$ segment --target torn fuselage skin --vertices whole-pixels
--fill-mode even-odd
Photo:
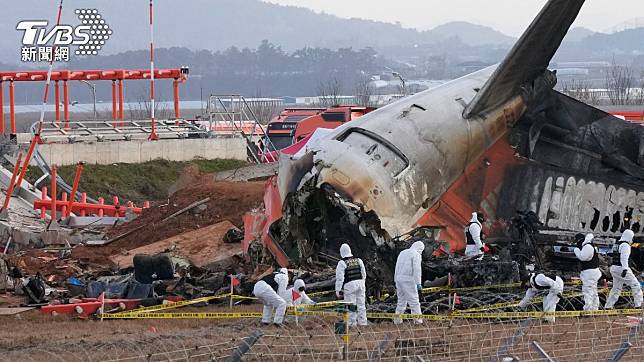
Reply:
[[[523,97],[518,96],[486,113],[469,119],[463,118],[464,104],[468,103],[495,69],[491,67],[436,88],[428,90],[391,104],[338,128],[308,148],[313,155],[313,169],[309,178],[304,178],[293,197],[298,200],[311,193],[313,189],[322,189],[325,184],[331,187],[336,193],[325,193],[331,204],[342,205],[350,219],[355,209],[363,213],[373,213],[379,221],[379,228],[374,228],[364,224],[354,223],[363,236],[369,236],[380,247],[385,241],[413,229],[422,215],[437,202],[453,182],[462,175],[469,164],[479,157],[519,119],[526,109]],[[294,214],[289,216],[287,210],[285,217],[308,214],[306,210],[297,211],[293,210]]]
[[[423,92],[382,108],[340,127],[307,148],[309,161],[280,159],[281,194],[285,196],[283,212],[281,245],[291,260],[300,263],[309,261],[311,257],[323,255],[338,258],[339,245],[347,241],[356,255],[372,265],[370,281],[392,283],[396,253],[407,245],[396,245],[397,237],[417,227],[417,222],[442,196],[463,173],[470,163],[477,159],[513,126],[526,110],[526,101],[537,96],[531,89],[488,112],[470,119],[463,118],[464,107],[493,71],[492,67],[438,88]],[[334,265],[334,260],[326,258],[329,265]],[[283,175],[301,175],[287,178]],[[309,169],[303,175],[302,169]]]

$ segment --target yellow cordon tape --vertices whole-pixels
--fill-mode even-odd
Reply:
[[[204,312],[182,313],[158,313],[158,312],[215,300],[230,298],[238,300],[257,300],[257,298],[231,294],[227,293],[222,295],[203,297],[191,300],[140,308],[132,310],[102,315],[102,319],[120,319],[124,318],[133,319],[153,319],[157,318],[178,319],[198,318],[215,319],[221,319],[261,317],[261,313],[214,313]],[[484,316],[478,318],[527,318],[521,316],[536,317],[547,315],[542,312],[477,313],[479,312],[518,306],[520,300],[507,302],[453,311],[451,316],[443,315],[413,315],[407,314],[398,316],[393,313],[368,313],[369,318],[378,319],[419,319],[440,320],[464,318],[473,318],[477,316]],[[301,305],[288,307],[289,312],[294,312],[295,315],[336,315],[336,312],[322,311],[317,310],[337,305],[339,301],[331,301],[308,305]],[[438,291],[468,291],[488,289],[514,288],[520,286],[520,283],[503,284],[458,288],[451,288],[447,286],[422,289],[423,294]],[[616,310],[599,312],[609,312],[614,314],[597,314],[600,315],[624,315]],[[314,296],[333,293],[333,290],[309,294]],[[531,300],[531,304],[542,302],[543,297],[536,297]],[[563,294],[567,297],[581,296],[579,292]],[[630,296],[632,292],[622,292],[621,296]],[[605,288],[598,291],[605,294],[609,289]],[[571,312],[554,312],[557,313],[578,313],[582,311],[573,311]],[[567,284],[572,285],[580,284],[575,281]],[[462,316],[467,313],[467,317]]]
[[[333,294],[336,292],[333,290],[328,290],[330,291],[326,291],[311,293],[307,293],[308,296],[311,297],[319,296],[329,294]]]
[[[463,287],[455,288],[448,286],[433,287],[421,289],[421,293],[431,293],[443,291],[457,292],[472,291],[488,289],[496,289],[513,288],[520,287],[522,283],[510,283],[508,284],[504,284],[488,285],[469,287]]]
[[[193,300],[173,303],[142,308],[109,314],[114,318],[117,316],[129,316],[141,314],[148,314],[181,307],[208,301],[211,300],[229,298],[231,294],[226,294],[224,295],[214,296],[198,298]],[[326,302],[308,305],[309,304],[304,304],[288,307],[288,310],[292,311],[300,309],[321,309],[329,307],[333,307],[337,305],[339,301],[329,301],[331,302]],[[108,315],[107,313],[102,316]],[[300,311],[295,313],[301,313]]]
[[[431,293],[443,291],[458,292],[472,291],[488,289],[503,289],[516,288],[521,287],[521,283],[509,283],[505,284],[488,285],[468,287],[462,287],[454,288],[449,286],[445,286],[433,287],[421,289],[421,293]],[[582,283],[577,280],[573,280],[575,281],[565,282],[565,285],[578,285]]]
[[[177,308],[191,305],[218,299],[230,298],[229,292],[228,294],[213,296],[203,297],[185,301],[172,302],[170,303],[138,308],[133,310],[126,311],[126,313],[138,313],[153,312],[157,311]],[[122,313],[121,311],[117,313]]]
[[[368,319],[386,319],[390,320],[397,319],[418,319],[438,321],[465,319],[518,319],[552,317],[565,318],[591,316],[614,316],[643,315],[642,309],[619,309],[617,310],[579,311],[537,312],[515,312],[493,313],[467,313],[447,315],[413,314],[377,313],[367,313]],[[157,313],[128,313],[106,314],[101,315],[103,319],[227,319],[250,318],[261,318],[263,313],[255,312],[239,312],[235,313],[219,312],[205,312]],[[342,313],[331,311],[308,311],[297,311],[295,315],[311,315],[332,317],[336,317]]]
[[[485,311],[507,308],[512,307],[518,307],[520,300],[516,300],[509,302],[505,302],[488,305],[477,307],[470,308],[462,310],[455,310],[452,312],[456,314],[461,313],[467,313]],[[568,293],[564,293],[562,297],[569,298],[580,297],[584,295],[580,292],[570,292]],[[530,304],[534,304],[541,303],[545,297],[539,296],[531,299]],[[628,291],[622,291],[620,295],[623,297],[632,296],[632,292]],[[611,290],[607,288],[603,288],[597,292],[605,294]]]
[[[169,313],[158,313],[153,312],[149,313],[132,313],[134,314],[127,313],[105,314],[101,316],[104,319],[228,319],[251,318],[262,318],[262,313],[257,312],[235,313],[216,312],[212,313],[208,312],[198,312],[190,313],[192,312]]]

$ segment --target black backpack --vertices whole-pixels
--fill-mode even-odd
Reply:
[[[26,294],[28,298],[29,304],[40,304],[46,302],[45,295],[45,285],[39,272],[35,277],[31,278],[27,284],[23,288],[24,293]]]

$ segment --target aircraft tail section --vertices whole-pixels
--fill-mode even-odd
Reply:
[[[464,111],[464,117],[468,118],[489,110],[504,103],[521,92],[521,87],[534,82],[545,72],[551,60],[578,14],[585,0],[550,0],[537,16],[493,74]]]

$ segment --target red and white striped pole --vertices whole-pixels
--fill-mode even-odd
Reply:
[[[56,46],[53,46],[52,56],[50,60],[49,65],[45,87],[42,106],[40,116],[39,122],[41,126],[44,120],[45,109],[47,104],[52,72],[53,70],[53,64],[55,57]],[[60,25],[61,13],[62,15],[63,0],[60,0],[58,10],[56,25]]]
[[[150,87],[151,111],[151,132],[149,136],[149,140],[158,140],[158,136],[156,132],[155,117],[155,108],[154,85],[154,47],[153,42],[154,38],[153,15],[153,0],[150,0],[149,7],[150,34],[150,77],[151,83]]]

